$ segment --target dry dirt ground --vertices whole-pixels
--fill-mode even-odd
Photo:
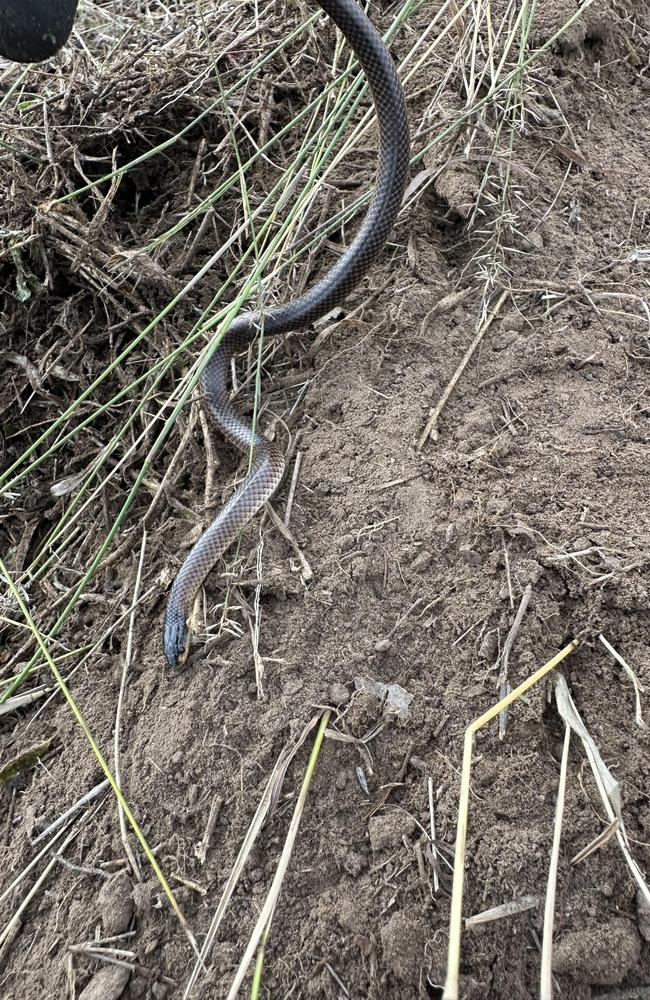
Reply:
[[[129,667],[118,732],[123,790],[200,944],[275,761],[325,705],[335,709],[329,726],[348,740],[325,740],[266,949],[263,997],[441,998],[446,966],[451,879],[465,726],[497,700],[504,644],[524,595],[531,594],[508,660],[508,682],[517,685],[577,635],[585,641],[561,667],[581,716],[618,781],[630,849],[643,872],[650,867],[648,732],[636,724],[634,684],[597,638],[602,633],[650,691],[650,310],[650,8],[645,0],[602,0],[530,68],[517,127],[490,145],[490,107],[414,166],[412,193],[379,266],[337,315],[281,345],[262,370],[262,422],[290,452],[289,473],[272,506],[284,518],[297,454],[301,455],[287,541],[268,516],[255,522],[206,585],[191,659],[175,674],[161,660],[160,629],[167,587],[186,550],[228,493],[241,462],[202,422],[198,399],[184,407],[102,564],[51,647],[58,658],[109,633],[69,681],[74,698],[111,763],[119,689],[127,654]],[[104,204],[95,193],[47,204],[176,133],[216,91],[198,74],[206,53],[139,37],[135,4],[122,4],[133,35],[108,63],[93,61],[119,4],[106,4],[107,21],[50,64],[29,70],[19,84],[30,97],[16,109],[17,67],[2,67],[2,370],[3,468],[8,468],[120,353],[241,222],[241,191],[236,187],[204,225],[156,247],[150,242],[236,166],[222,115],[210,114],[171,149],[128,173]],[[59,862],[48,852],[2,900],[2,928],[33,887],[37,888],[0,950],[2,999],[181,997],[194,959],[187,939],[133,837],[138,873],[127,859],[112,793],[92,801]],[[538,996],[543,913],[564,732],[549,679],[511,708],[502,740],[495,722],[478,736],[469,817],[464,914],[533,896],[527,911],[464,932],[461,955],[462,997],[523,999]],[[84,402],[65,430],[96,417],[1,498],[1,556],[23,588],[36,621],[46,633],[114,522],[159,426],[157,413],[200,349],[199,341],[181,354],[100,475],[114,472],[57,543],[50,535],[138,394],[96,410],[178,345],[240,251],[245,237]],[[650,997],[650,924],[615,836],[576,866],[570,860],[609,825],[579,740],[571,741],[555,910],[555,996],[573,1000]],[[2,775],[0,893],[37,857],[37,834],[103,779],[97,761],[64,699],[59,695],[1,716]],[[304,746],[287,769],[279,800],[248,861],[195,996],[224,998],[275,870],[307,761]],[[321,21],[316,30],[259,74],[236,108],[252,144],[279,128],[327,82],[334,35]],[[457,38],[454,33],[407,90],[417,146],[434,130],[465,105],[463,73],[451,74],[437,109],[428,106]],[[240,35],[260,10],[246,2],[238,26],[207,24],[224,80],[272,36]],[[366,186],[376,155],[370,137],[333,176],[316,223]],[[308,263],[271,287],[278,299],[315,278],[349,236],[350,224],[330,235]],[[21,626],[2,625],[0,667],[5,684],[28,662],[34,647]],[[437,421],[437,434],[417,447],[428,418],[479,330],[488,308],[495,314]],[[539,2],[530,43],[540,47],[577,8],[574,3]],[[412,698],[401,720],[357,679],[400,684]],[[267,190],[298,139],[291,132],[276,159],[258,163],[252,195]],[[424,4],[396,38],[395,55],[404,55],[440,5]],[[311,5],[269,5],[275,33],[313,12]],[[87,956],[93,938],[130,953],[117,967]],[[128,613],[138,586],[141,597],[127,649]],[[379,24],[390,24],[391,6],[370,5]],[[250,381],[239,396],[249,413],[254,405]],[[83,654],[58,660],[66,677]],[[42,666],[20,692],[48,680]],[[436,827],[435,852],[430,841],[430,788]],[[211,808],[215,827],[199,858]],[[7,597],[4,617],[21,619]],[[41,745],[40,760],[19,759]]]

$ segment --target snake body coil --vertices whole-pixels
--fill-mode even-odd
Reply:
[[[409,164],[409,134],[403,93],[392,60],[380,37],[355,0],[318,0],[319,6],[334,21],[357,56],[369,82],[378,119],[380,146],[378,176],[373,200],[356,238],[328,273],[308,292],[287,304],[263,313],[264,336],[289,332],[309,325],[341,302],[365,274],[382,249],[395,220],[403,196]],[[262,320],[258,313],[240,313],[214,351],[205,368],[201,383],[204,399],[214,421],[225,437],[243,452],[252,452],[249,474],[187,556],[172,587],[165,616],[163,645],[167,662],[173,667],[183,662],[189,647],[188,617],[197,591],[216,561],[276,489],[284,472],[284,456],[243,419],[229,398],[228,381],[231,359],[256,337]],[[47,58],[64,43],[71,29],[77,0],[0,0],[0,55],[27,62]]]

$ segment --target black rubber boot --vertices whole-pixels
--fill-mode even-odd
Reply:
[[[25,63],[39,62],[52,56],[65,44],[71,32],[77,7],[77,0],[0,0],[0,56],[13,61]]]

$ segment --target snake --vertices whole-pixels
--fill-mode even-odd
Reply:
[[[357,58],[369,85],[378,125],[379,151],[377,174],[372,200],[356,236],[331,268],[311,288],[298,297],[263,312],[247,311],[239,313],[211,352],[201,377],[201,396],[213,422],[226,440],[250,458],[247,475],[188,553],[171,587],[163,626],[163,652],[170,667],[182,666],[190,649],[189,619],[196,594],[215,564],[275,492],[283,476],[285,465],[283,452],[242,416],[230,396],[229,381],[232,358],[247,348],[263,329],[264,338],[304,329],[342,303],[381,254],[401,206],[409,171],[410,143],[405,98],[394,63],[379,33],[355,0],[318,0],[318,6],[334,22]],[[4,0],[0,15],[0,53],[18,61],[29,62],[47,58],[66,41],[74,19],[76,0]]]

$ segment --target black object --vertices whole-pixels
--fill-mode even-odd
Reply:
[[[183,663],[189,648],[188,622],[196,593],[211,568],[276,489],[284,472],[284,455],[241,415],[230,395],[229,382],[232,356],[246,349],[261,329],[266,337],[306,328],[346,298],[380,255],[400,209],[409,169],[409,134],[404,95],[391,58],[381,38],[356,0],[318,0],[318,5],[333,20],[356,55],[370,84],[379,124],[379,167],[374,197],[356,237],[332,267],[312,288],[286,304],[268,307],[263,313],[240,312],[210,357],[201,379],[202,397],[214,422],[227,439],[251,458],[248,475],[186,557],[171,590],[166,613],[163,642],[166,659],[172,667]]]
[[[77,8],[77,0],[0,0],[0,56],[13,61],[24,63],[40,62],[54,55],[67,41],[71,32]]]

